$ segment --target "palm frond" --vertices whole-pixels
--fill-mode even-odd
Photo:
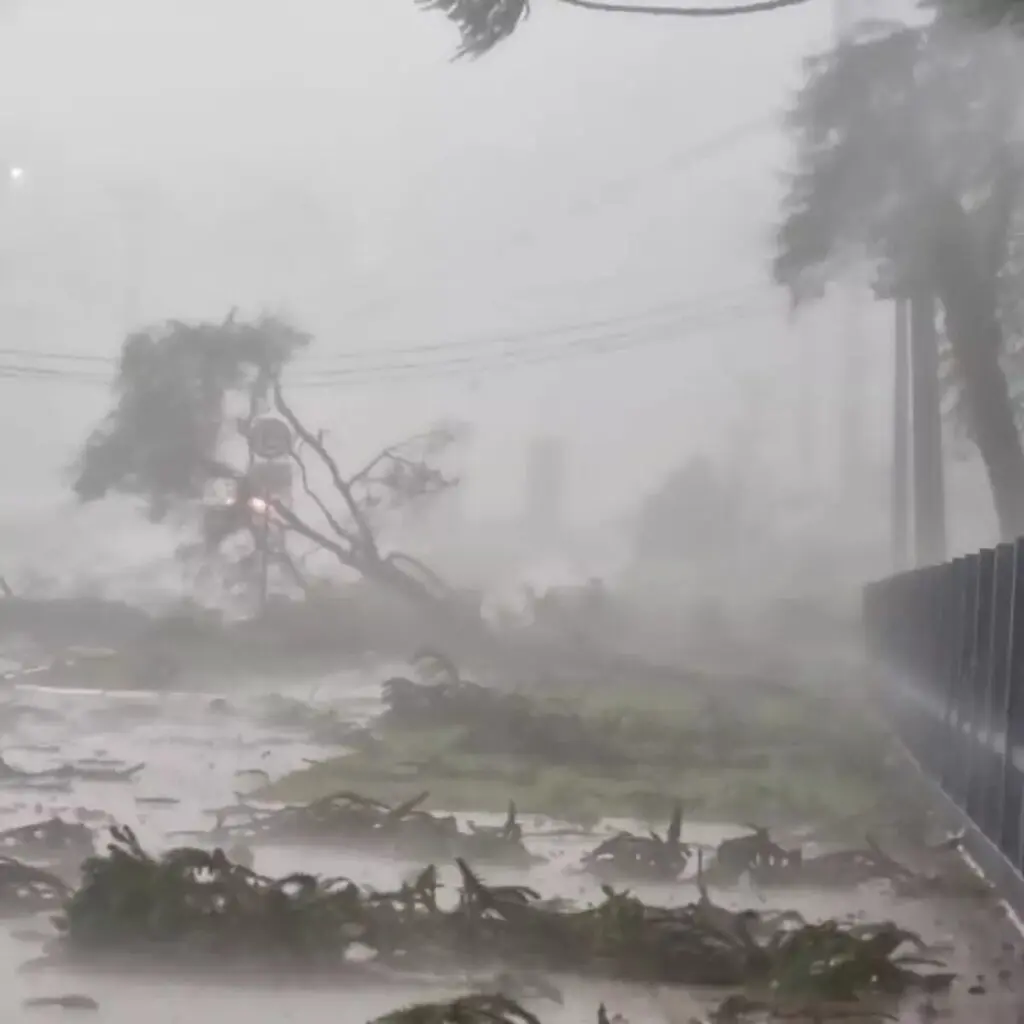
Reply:
[[[530,0],[415,0],[422,9],[440,11],[459,28],[462,40],[455,59],[463,57],[478,57],[488,52],[512,34],[522,21],[528,17],[530,12]]]

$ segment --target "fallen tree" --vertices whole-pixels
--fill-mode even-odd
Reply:
[[[382,539],[388,514],[430,499],[458,482],[441,469],[438,462],[463,436],[459,425],[443,424],[383,448],[355,470],[347,472],[326,445],[323,434],[307,427],[286,397],[282,376],[293,357],[310,345],[311,338],[275,317],[239,322],[233,314],[221,323],[185,323],[177,320],[128,337],[122,346],[111,411],[87,439],[76,461],[73,489],[81,502],[93,502],[115,493],[143,499],[151,520],[198,528],[197,537],[181,547],[181,555],[208,574],[215,570],[244,578],[256,571],[255,555],[268,531],[285,538],[299,536],[349,569],[426,607],[452,615],[461,610],[454,591],[434,571],[410,554],[386,549]],[[272,482],[266,464],[257,458],[251,435],[257,421],[271,414],[287,425],[290,444],[280,459],[292,467]],[[272,554],[292,583],[304,590],[308,581],[286,543],[279,543]],[[330,483],[331,496],[326,498],[314,482],[311,459]],[[298,478],[302,497],[292,502],[289,483]],[[247,540],[245,549],[228,552],[229,541]],[[229,417],[230,405],[245,407],[244,416]],[[223,496],[216,502],[210,497],[219,487]]]

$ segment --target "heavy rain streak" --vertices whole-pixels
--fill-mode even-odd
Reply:
[[[251,1024],[646,1024],[859,1020],[1019,1022],[1024,976],[1024,620],[1014,610],[1024,558],[1024,100],[1024,2],[999,0],[0,0],[0,1019],[166,1024],[223,1019]]]

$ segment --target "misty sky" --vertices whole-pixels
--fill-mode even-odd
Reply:
[[[800,458],[789,367],[812,350],[820,366],[814,386],[827,396],[835,386],[836,317],[820,314],[800,331],[787,323],[785,298],[768,284],[766,265],[786,145],[775,123],[801,76],[800,61],[829,39],[831,4],[720,22],[657,22],[560,9],[542,2],[515,39],[478,63],[450,63],[457,35],[442,17],[419,13],[408,0],[27,0],[14,5],[0,36],[0,158],[26,168],[25,180],[4,198],[6,290],[0,308],[10,345],[112,357],[126,325],[162,317],[222,317],[231,306],[287,312],[319,337],[307,365],[295,368],[296,402],[357,454],[443,415],[466,417],[479,425],[471,463],[474,501],[493,509],[516,496],[524,442],[530,433],[549,430],[567,437],[574,459],[573,503],[595,519],[620,513],[628,497],[691,452],[721,453],[736,441],[737,396],[761,394],[761,444],[779,462]],[[10,434],[0,441],[0,467],[26,502],[57,493],[59,468],[107,399],[98,381],[0,379]],[[488,339],[514,336],[515,355],[496,363]],[[630,350],[601,356],[586,353],[602,342]],[[866,417],[879,439],[886,433],[872,405]],[[866,357],[872,368],[886,348],[883,336]],[[393,368],[441,359],[432,371]],[[457,352],[428,346],[467,341]],[[26,445],[25,418],[38,430]],[[885,407],[882,381],[871,392]]]

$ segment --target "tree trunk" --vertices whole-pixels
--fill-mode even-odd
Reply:
[[[962,379],[971,432],[986,467],[1002,538],[1008,542],[1024,534],[1024,458],[1006,378],[999,360],[1004,341],[999,317],[995,282],[975,248],[970,220],[959,201],[948,199],[936,204],[930,247],[930,274],[945,311],[947,332]]]

